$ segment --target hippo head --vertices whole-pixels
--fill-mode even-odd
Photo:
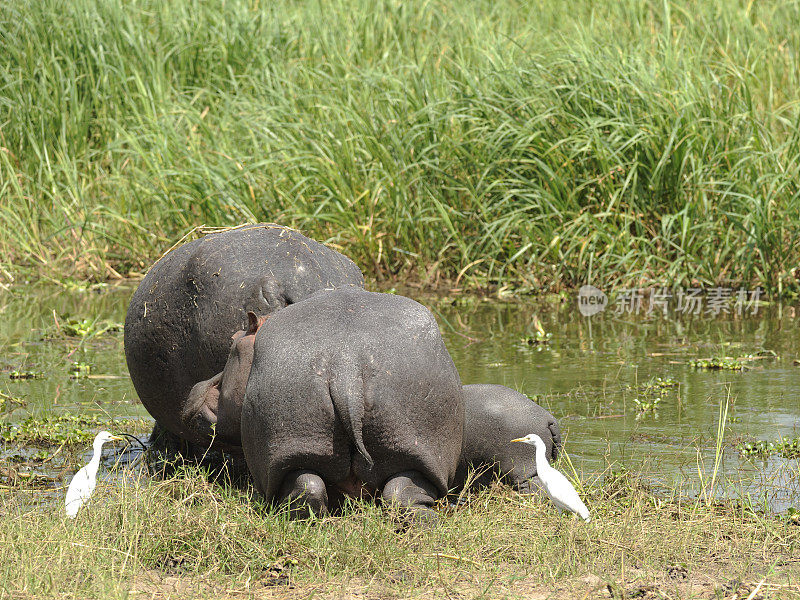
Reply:
[[[198,383],[192,388],[182,416],[184,423],[188,429],[208,436],[224,448],[237,449],[241,447],[240,433],[241,421],[241,409],[253,360],[255,336],[269,316],[258,316],[252,311],[247,313],[248,319],[247,329],[238,331],[233,334],[231,348],[223,371],[209,379]]]

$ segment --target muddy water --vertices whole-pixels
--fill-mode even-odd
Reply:
[[[141,416],[147,414],[139,402],[127,373],[124,357],[121,328],[132,287],[102,286],[96,289],[20,286],[10,291],[0,291],[0,392],[22,399],[26,405],[16,409],[14,404],[7,405],[0,417],[7,421],[15,421],[28,415],[41,416],[63,411],[92,413],[101,416]],[[83,319],[117,325],[121,329],[98,335],[72,336],[66,334],[70,321]],[[31,379],[12,379],[14,370],[27,377],[33,375]],[[84,376],[76,377],[71,369],[82,367]]]
[[[800,367],[793,364],[800,356],[800,332],[794,307],[761,307],[759,314],[742,317],[735,315],[646,318],[646,314],[618,316],[611,310],[588,318],[579,314],[574,296],[549,304],[500,304],[484,301],[440,309],[440,316],[450,322],[445,326],[448,343],[465,383],[492,382],[514,387],[536,399],[558,417],[566,434],[568,451],[576,468],[590,478],[612,467],[644,470],[654,485],[681,486],[686,494],[701,493],[698,465],[708,481],[713,471],[720,410],[729,403],[724,425],[723,452],[717,478],[716,495],[744,497],[777,510],[800,505],[799,460],[774,457],[764,460],[744,460],[736,449],[739,443],[755,440],[776,440],[800,435]],[[692,359],[719,356],[736,357],[772,350],[778,357],[749,361],[750,369],[743,372],[701,370],[688,365]],[[536,336],[535,319],[551,337],[547,344],[528,344]],[[653,383],[659,378],[670,381],[672,387],[662,389]]]
[[[612,310],[587,318],[579,314],[572,296],[544,302],[503,302],[466,297],[419,299],[434,310],[464,383],[488,382],[509,385],[535,398],[561,420],[573,466],[586,478],[602,477],[610,468],[643,470],[654,485],[680,486],[686,494],[698,494],[701,488],[698,466],[711,478],[721,406],[728,405],[716,493],[749,499],[777,511],[800,505],[799,460],[774,456],[766,460],[741,458],[736,447],[740,442],[800,437],[800,367],[792,363],[800,357],[799,313],[791,306],[761,307],[757,315],[679,316],[614,315]],[[0,419],[15,422],[30,414],[40,416],[66,411],[117,417],[136,417],[146,415],[127,376],[120,331],[82,337],[64,335],[64,325],[77,318],[122,324],[132,286],[108,286],[94,289],[30,286],[0,292],[0,392],[24,400],[24,406],[6,403]],[[746,355],[771,350],[777,357],[750,361],[746,372],[698,370],[687,363],[697,357]],[[73,362],[89,366],[89,377],[73,378]],[[9,378],[13,371],[36,373],[42,377],[23,380]],[[537,343],[537,319],[548,336],[546,343]],[[670,382],[671,388],[654,385],[657,377]]]

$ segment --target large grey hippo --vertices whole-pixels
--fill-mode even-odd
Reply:
[[[464,412],[461,381],[430,310],[403,296],[367,292],[353,287],[321,292],[273,314],[255,333],[254,353],[241,415],[241,441],[247,463],[257,488],[269,502],[289,501],[300,514],[325,512],[341,495],[373,495],[387,502],[396,502],[410,514],[426,519],[435,500],[445,495],[452,484],[461,453]]]
[[[128,309],[125,325],[125,354],[132,381],[143,404],[161,427],[190,442],[208,444],[208,428],[195,428],[195,422],[185,420],[187,401],[194,386],[206,383],[205,393],[214,396],[231,349],[231,338],[237,331],[249,329],[248,311],[262,319],[321,290],[343,286],[363,287],[363,277],[357,266],[343,255],[288,228],[272,224],[257,224],[211,234],[170,251],[151,268],[134,293]],[[217,437],[218,447],[236,449],[238,439]]]
[[[511,440],[536,432],[544,441],[546,446],[546,458],[552,462],[557,458],[562,442],[558,421],[545,409],[521,393],[501,385],[487,384],[464,385],[463,391],[465,411],[465,421],[463,450],[454,486],[454,490],[461,490],[467,482],[470,467],[474,468],[476,477],[471,483],[478,485],[486,485],[496,478],[522,492],[533,492],[536,488],[536,467],[534,454],[525,444],[511,443]]]

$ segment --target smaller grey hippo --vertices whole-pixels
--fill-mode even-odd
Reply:
[[[256,332],[252,362],[241,413],[241,441],[247,464],[257,488],[268,502],[289,502],[294,516],[323,513],[346,496],[373,496],[398,505],[406,516],[425,521],[435,517],[430,509],[436,499],[446,495],[453,481],[461,452],[464,417],[461,381],[431,312],[417,302],[401,296],[368,292],[352,287],[320,292],[272,314]]]
[[[471,483],[475,485],[489,485],[496,477],[523,493],[535,492],[537,486],[535,456],[525,444],[511,443],[511,440],[536,432],[544,441],[546,446],[546,456],[551,463],[557,458],[562,442],[560,428],[555,417],[528,397],[505,386],[492,384],[473,384],[463,386],[465,417],[463,449],[455,481],[455,491],[461,491],[465,485],[470,467],[474,467],[477,477]]]

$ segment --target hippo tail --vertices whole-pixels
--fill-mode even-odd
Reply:
[[[371,466],[375,463],[364,445],[362,429],[365,410],[364,383],[360,373],[356,372],[348,372],[349,368],[338,377],[332,379],[330,383],[330,393],[335,413],[358,452],[367,462]]]

